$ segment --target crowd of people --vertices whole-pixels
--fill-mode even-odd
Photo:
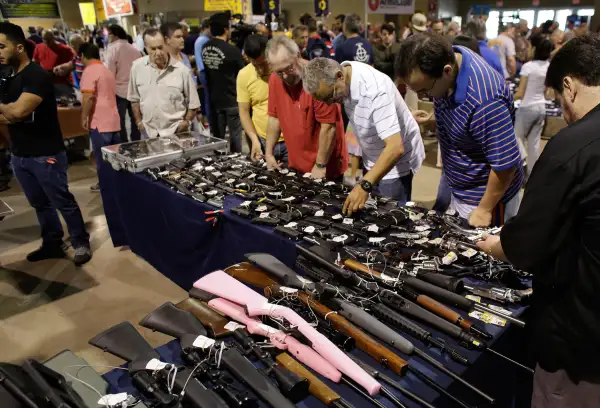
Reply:
[[[456,23],[430,19],[418,12],[401,31],[392,22],[370,27],[355,14],[337,16],[331,29],[307,14],[294,26],[277,34],[266,24],[259,24],[234,45],[229,13],[216,13],[195,29],[179,23],[166,23],[157,28],[143,25],[135,39],[116,24],[96,33],[73,33],[67,46],[58,32],[32,30],[28,40],[19,26],[0,22],[0,63],[11,68],[0,108],[0,119],[10,127],[13,170],[42,226],[42,247],[27,256],[31,262],[64,256],[63,232],[56,210],[60,210],[69,228],[77,266],[91,259],[89,240],[78,205],[68,188],[66,158],[56,111],[55,96],[78,84],[82,97],[82,126],[89,131],[97,164],[101,163],[100,147],[121,142],[176,134],[208,125],[213,136],[228,140],[231,152],[242,152],[245,137],[252,160],[264,159],[270,169],[290,167],[318,179],[343,180],[350,166],[348,182],[354,186],[342,208],[348,216],[361,210],[372,192],[394,198],[402,205],[411,200],[413,178],[426,157],[420,126],[435,123],[442,169],[436,209],[457,213],[473,227],[504,226],[500,236],[490,236],[478,244],[483,251],[535,274],[536,347],[535,406],[586,406],[584,400],[597,401],[600,393],[596,375],[600,366],[597,285],[597,271],[600,248],[596,242],[598,201],[597,162],[600,151],[595,125],[600,104],[600,36],[589,35],[584,25],[561,31],[552,20],[532,29],[526,20],[500,27],[497,39],[487,39],[485,18],[474,17],[461,28]],[[553,138],[540,157],[540,140],[548,97],[560,101],[568,127]],[[433,101],[433,112],[418,110],[418,98]],[[518,86],[514,96],[508,83],[518,77]],[[130,134],[126,130],[127,115],[131,120]],[[515,100],[521,100],[515,116]]]

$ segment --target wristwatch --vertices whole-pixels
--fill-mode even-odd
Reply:
[[[320,169],[322,169],[326,168],[326,164],[315,163],[316,167]]]
[[[365,191],[370,193],[371,192],[373,188],[373,184],[372,183],[368,181],[363,179],[360,183],[360,187]]]

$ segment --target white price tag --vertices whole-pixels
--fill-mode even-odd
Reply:
[[[106,395],[101,398],[100,399],[97,404],[103,407],[105,406],[114,407],[115,407],[121,404],[125,401],[127,400],[128,396],[129,395],[125,392],[117,394],[110,394]]]
[[[423,238],[421,239],[413,241],[417,244],[423,244],[428,242],[428,238]]]
[[[383,242],[386,238],[384,237],[370,237],[369,240],[370,243],[379,243]]]
[[[480,303],[481,303],[481,297],[479,296],[468,294],[469,295],[465,295],[465,299],[466,298],[475,302]]]
[[[431,229],[432,228],[428,225],[419,225],[414,227],[414,230],[418,232],[423,232]]]
[[[282,196],[283,192],[268,192],[269,195],[277,197]]]
[[[296,173],[294,172],[289,172],[291,173],[287,174],[287,177],[295,177],[296,175]]]
[[[303,178],[309,178],[311,177],[311,173],[305,173],[303,176]]]
[[[203,183],[196,184],[195,187],[202,188],[208,185],[207,183],[201,182]]]
[[[298,279],[304,284],[310,284],[313,283],[309,280],[304,278],[305,277],[299,276],[298,275]]]
[[[278,332],[278,330],[274,329],[274,328],[267,325],[261,323],[256,327],[262,330],[268,334],[274,334]]]
[[[393,277],[390,276],[383,273],[380,274],[381,279],[385,281],[386,282],[397,282],[398,280],[397,278]]]
[[[324,186],[332,186],[336,184],[336,183],[332,181],[329,181],[325,183]]]
[[[246,178],[250,179],[254,179],[256,177],[256,173],[253,173],[251,174]]]
[[[269,218],[269,213],[267,212],[262,212],[259,216],[259,218],[263,219],[265,218]]]
[[[322,217],[324,216],[324,212],[323,210],[319,210],[315,212],[314,216],[317,217]]]
[[[404,269],[405,265],[405,263],[403,262],[399,262],[398,267],[397,265],[397,269],[401,269],[400,270]]]
[[[228,179],[225,183],[227,184],[231,184],[235,182],[235,179],[231,178],[232,179]]]
[[[304,228],[304,232],[305,232],[309,234],[310,234],[314,233],[315,229],[315,227],[313,226],[306,226],[308,227]]]
[[[337,236],[332,239],[335,242],[342,242],[346,241],[349,237],[348,236],[344,234],[344,235]]]
[[[446,215],[455,216],[457,213],[457,211],[453,209],[448,209],[445,213]]]
[[[216,169],[212,166],[208,166],[204,168],[206,169],[205,170],[209,172],[214,170]]]
[[[434,239],[428,241],[428,242],[433,245],[440,245],[442,242],[442,238],[436,238]]]
[[[298,289],[296,289],[288,287],[281,286],[280,288],[282,292],[290,294],[297,293],[298,291]]]
[[[210,157],[204,157],[203,160],[207,162],[211,162],[214,160]]]
[[[335,214],[337,215],[332,216],[332,219],[337,220],[341,219],[344,217],[340,214]]]
[[[157,371],[155,370],[160,370],[166,367],[169,364],[160,361],[160,360],[153,358],[147,363],[146,368],[148,370]]]
[[[461,253],[461,255],[466,256],[464,257],[470,258],[476,255],[477,255],[478,252],[475,250],[471,248],[469,248],[469,249]]]
[[[285,225],[284,226],[284,227],[289,228],[294,228],[298,225],[297,224],[296,222],[291,222]]]
[[[437,212],[434,210],[429,210],[427,214],[431,216],[433,215],[437,215]]]
[[[416,205],[416,203],[411,201],[407,202],[406,202],[405,206],[408,207],[415,207]]]
[[[158,175],[163,176],[167,176],[169,173],[169,171],[162,171],[158,173]]]
[[[222,173],[217,171],[216,171],[212,173],[213,176],[218,177],[222,176]]]
[[[319,178],[320,179],[315,179],[314,182],[317,183],[322,183],[323,180]]]
[[[238,329],[243,329],[247,326],[245,326],[233,321],[231,321],[225,325],[224,328],[232,332]]]
[[[449,265],[451,264],[458,259],[458,256],[453,252],[449,252],[449,253],[445,255],[442,259],[442,263],[445,265]]]
[[[409,215],[410,220],[415,221],[421,220],[423,218],[423,214],[421,213],[417,213],[411,212]]]
[[[205,349],[211,347],[215,342],[215,340],[201,335],[200,335],[193,341],[193,346],[198,348]]]
[[[342,222],[344,224],[349,225],[353,225],[353,219],[349,218],[344,218]]]
[[[281,174],[285,174],[284,175],[289,173],[289,170],[287,169],[283,169],[279,170]]]
[[[262,206],[258,206],[255,210],[257,212],[263,212],[268,210],[268,207],[265,205],[260,205]]]
[[[251,201],[245,201],[239,206],[244,207],[246,207],[250,205],[253,202]]]
[[[218,191],[216,190],[212,190],[205,193],[208,196],[214,196],[218,194]]]
[[[295,196],[289,196],[291,197],[282,198],[281,201],[291,202],[291,201],[295,200]]]
[[[378,233],[379,232],[379,228],[376,224],[372,224],[368,226],[367,231],[372,232]]]

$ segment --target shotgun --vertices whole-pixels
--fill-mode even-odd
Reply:
[[[185,310],[190,312],[199,319],[202,324],[207,330],[211,338],[220,338],[231,335],[231,331],[225,327],[229,322],[227,319],[212,309],[205,303],[195,298],[192,294],[195,288],[190,291],[190,297],[180,302],[176,306],[180,309]]]

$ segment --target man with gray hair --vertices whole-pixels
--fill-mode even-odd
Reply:
[[[356,185],[344,203],[343,212],[349,215],[364,207],[371,191],[375,191],[382,195],[394,198],[402,205],[410,201],[413,175],[420,167],[425,156],[424,148],[418,125],[390,77],[365,64],[357,62],[345,62],[341,64],[332,60],[319,58],[307,63],[304,74],[304,89],[316,99],[332,106],[343,104],[362,150],[364,167],[367,171],[360,183]]]
[[[502,75],[504,75],[504,73],[500,58],[497,53],[488,46],[486,31],[486,24],[484,20],[480,18],[474,18],[467,23],[464,34],[477,40],[479,45],[481,57],[493,68]]]
[[[274,149],[282,132],[288,152],[289,167],[304,173],[310,173],[313,178],[341,179],[347,168],[348,161],[341,110],[338,105],[331,105],[315,100],[312,95],[304,91],[302,84],[302,72],[308,61],[301,58],[298,45],[286,36],[277,36],[270,40],[265,53],[272,72],[269,82],[268,118],[266,138],[265,159],[269,168],[278,168],[282,165],[274,157]]]
[[[350,61],[356,61],[366,63],[372,65],[374,63],[372,46],[369,42],[360,36],[361,26],[361,18],[356,14],[350,14],[345,18],[343,26],[343,31],[346,38],[344,42],[336,51],[335,59],[339,62]]]

